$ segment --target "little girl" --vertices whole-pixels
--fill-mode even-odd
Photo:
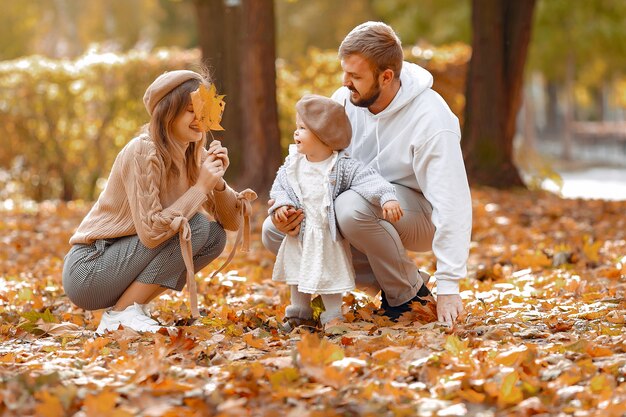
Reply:
[[[306,213],[298,236],[286,236],[279,249],[273,272],[273,281],[287,282],[291,292],[291,303],[285,310],[285,318],[312,319],[311,295],[316,293],[321,295],[326,310],[320,315],[320,321],[325,324],[334,319],[342,319],[341,305],[343,292],[349,291],[355,288],[353,267],[346,247],[338,234],[333,202],[338,195],[349,189],[354,190],[370,202],[382,206],[384,219],[395,222],[404,215],[397,200],[394,187],[372,169],[365,169],[361,163],[348,157],[347,153],[341,151],[350,144],[352,132],[351,126],[343,106],[328,98],[316,95],[304,95],[296,105],[296,129],[294,133],[295,146],[291,145],[285,162],[278,172],[270,193],[274,203],[268,213],[283,221],[294,210],[301,209]]]

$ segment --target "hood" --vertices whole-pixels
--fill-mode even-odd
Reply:
[[[401,87],[391,103],[381,112],[375,115],[371,115],[372,118],[377,119],[384,118],[392,114],[401,109],[424,91],[432,87],[433,83],[433,76],[425,69],[415,64],[404,61],[400,77]]]

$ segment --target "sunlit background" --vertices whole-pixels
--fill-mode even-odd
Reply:
[[[219,28],[209,28],[197,17],[201,0],[26,0],[3,2],[0,17],[0,203],[5,208],[45,199],[94,200],[104,185],[114,157],[148,119],[141,98],[147,85],[162,71],[178,68],[193,68],[203,60],[198,40],[203,30],[219,38]],[[517,120],[516,162],[528,187],[545,187],[568,197],[626,199],[626,3],[621,0],[572,1],[568,0],[539,0],[536,6],[525,76],[524,101]],[[393,26],[403,41],[407,59],[419,63],[435,74],[435,87],[458,116],[463,120],[466,69],[471,55],[471,2],[459,0],[369,0],[333,1],[275,0],[277,96],[282,152],[290,141],[294,115],[294,104],[305,91],[330,95],[340,84],[340,69],[336,54],[337,46],[352,27],[366,20],[382,20]],[[240,1],[228,0],[225,5],[236,9]],[[235,159],[240,149],[230,149]],[[204,57],[210,66],[213,57]]]

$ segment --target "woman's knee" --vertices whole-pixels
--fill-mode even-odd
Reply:
[[[214,258],[220,255],[223,251],[226,245],[227,237],[226,233],[223,227],[219,223],[215,222],[210,222],[207,229],[208,235],[204,245],[200,252],[202,256],[210,255]]]

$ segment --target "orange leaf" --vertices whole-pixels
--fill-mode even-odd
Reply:
[[[300,360],[304,365],[311,366],[322,366],[327,365],[337,360],[343,359],[344,353],[340,347],[331,343],[325,339],[320,339],[316,334],[303,334],[302,339],[296,346],[300,356]]]
[[[65,411],[59,398],[52,394],[47,391],[41,391],[36,393],[35,394],[35,398],[40,402],[35,406],[36,415],[44,417],[61,417],[66,415]]]
[[[202,83],[197,90],[191,93],[192,106],[196,117],[203,131],[214,130],[224,130],[220,124],[225,106],[225,102],[223,101],[224,95],[217,95],[215,84],[211,84],[208,90]]]
[[[85,413],[90,417],[130,417],[131,414],[123,410],[116,408],[116,403],[119,396],[117,393],[110,391],[105,391],[94,395],[89,395],[85,398],[84,405]]]
[[[586,352],[592,357],[604,357],[611,356],[615,353],[613,351],[607,348],[601,347],[590,343],[586,348]]]
[[[247,333],[243,335],[243,341],[249,346],[258,349],[264,349],[266,346],[265,342],[263,339],[257,338],[251,333]]]
[[[463,389],[459,391],[458,392],[458,396],[464,400],[469,402],[472,403],[483,403],[485,399],[486,395],[469,388],[465,389]]]
[[[372,354],[372,357],[378,361],[383,362],[387,362],[391,360],[399,357],[404,352],[405,348],[395,346],[391,346],[377,351]]]

